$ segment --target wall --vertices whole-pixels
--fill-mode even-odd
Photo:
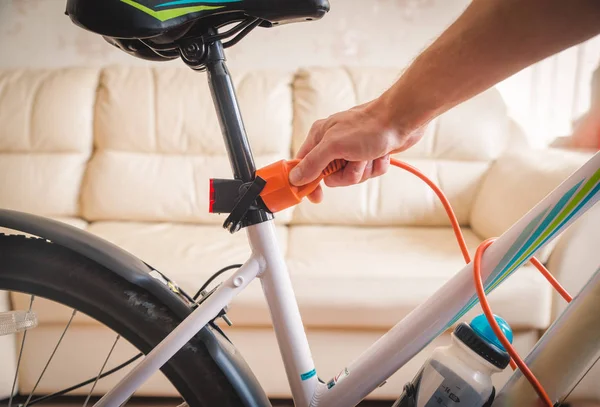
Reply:
[[[295,68],[300,65],[331,65],[348,64],[405,66],[425,43],[435,36],[458,15],[469,1],[463,0],[331,0],[333,11],[320,21],[282,26],[275,29],[259,29],[227,52],[232,66],[249,67]],[[143,63],[107,46],[102,39],[73,25],[63,13],[66,0],[0,0],[0,55],[4,55],[0,64],[4,67],[36,66],[95,65],[117,63],[138,64]]]
[[[331,0],[332,12],[321,21],[283,26],[272,30],[258,29],[228,52],[228,57],[232,70],[255,68],[293,69],[299,66],[318,65],[351,65],[404,67],[422,49],[456,18],[468,3],[468,0]],[[108,45],[99,37],[74,26],[63,13],[66,0],[0,0],[0,68],[31,67],[54,67],[76,65],[139,64],[146,63],[132,58]],[[596,39],[581,46],[573,48],[523,71],[499,85],[513,117],[525,128],[532,142],[539,145],[569,132],[572,120],[585,111],[589,105],[590,78],[600,55],[600,40]],[[182,64],[178,61],[167,64]]]

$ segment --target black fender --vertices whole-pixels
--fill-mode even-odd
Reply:
[[[155,296],[160,300],[182,319],[189,315],[191,304],[177,286],[156,270],[128,252],[113,244],[90,233],[58,221],[22,212],[0,209],[0,226],[40,237],[78,253],[105,267],[131,283],[140,287]],[[204,327],[199,336],[206,346],[213,359],[229,380],[246,407],[271,407],[271,404],[255,376],[241,355],[222,332]]]

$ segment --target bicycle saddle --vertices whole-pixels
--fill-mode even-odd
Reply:
[[[195,35],[211,28],[218,28],[233,23],[253,19],[256,25],[267,27],[289,22],[319,19],[329,11],[329,0],[67,0],[66,13],[74,23],[85,29],[102,35],[108,41],[128,53],[142,58],[156,60],[172,59],[179,56],[179,51],[175,52],[177,42],[183,38]]]

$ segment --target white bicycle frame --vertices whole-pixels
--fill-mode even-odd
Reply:
[[[272,318],[273,325],[296,407],[346,407],[355,405],[393,374],[435,338],[449,328],[477,303],[472,272],[472,264],[467,265],[427,300],[414,310],[350,364],[335,378],[324,384],[318,379],[289,275],[277,241],[273,220],[246,228],[252,252],[251,257],[166,338],[153,350],[115,387],[96,403],[97,407],[121,405],[152,375],[241,292],[256,278],[260,279]],[[483,257],[482,276],[487,292],[491,291],[600,199],[600,153],[598,153],[545,198],[492,244]]]

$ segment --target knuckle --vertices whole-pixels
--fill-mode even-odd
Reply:
[[[311,130],[318,131],[322,128],[325,122],[325,120],[323,119],[321,119],[314,122],[311,128]]]
[[[324,125],[324,120],[316,120],[318,121],[314,122],[310,129],[308,134],[308,138],[315,139],[319,139],[323,131]]]
[[[334,139],[329,139],[327,144],[331,152],[337,156],[341,157],[344,155],[344,151],[346,147],[342,140],[336,138]]]

